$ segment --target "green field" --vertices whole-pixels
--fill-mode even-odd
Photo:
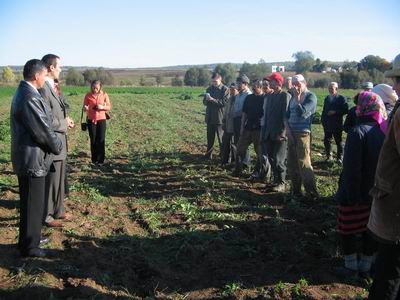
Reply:
[[[332,274],[331,268],[342,263],[337,243],[335,202],[332,197],[336,190],[340,167],[333,163],[323,163],[322,126],[314,124],[312,154],[321,199],[296,201],[287,194],[266,194],[262,183],[250,183],[245,177],[238,179],[230,176],[231,169],[220,167],[218,160],[207,162],[202,159],[206,143],[203,105],[200,96],[203,88],[106,88],[112,102],[112,117],[107,126],[106,165],[99,167],[90,164],[88,135],[77,127],[69,132],[69,155],[71,194],[66,206],[74,215],[74,221],[59,230],[45,228],[42,232],[52,240],[47,248],[54,249],[55,257],[50,259],[20,260],[15,244],[18,233],[18,195],[17,184],[10,162],[9,111],[14,88],[0,88],[0,252],[0,299],[107,299],[120,297],[124,299],[263,299],[365,299],[370,282],[357,279],[343,280]],[[78,125],[83,98],[88,88],[66,87],[64,91],[71,106],[71,115]],[[320,109],[326,90],[316,90]],[[352,97],[357,91],[341,91],[345,96]]]

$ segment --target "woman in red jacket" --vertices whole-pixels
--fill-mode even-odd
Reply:
[[[92,163],[99,164],[103,164],[105,157],[105,140],[107,113],[111,108],[111,103],[108,94],[102,90],[102,83],[98,80],[94,80],[91,84],[91,92],[87,93],[84,99],[84,109],[86,112],[88,121],[87,121],[90,140],[91,150],[91,155]]]

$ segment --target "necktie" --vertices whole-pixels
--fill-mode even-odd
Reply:
[[[61,96],[61,92],[60,88],[59,83],[55,82],[54,84],[54,88],[56,93],[59,97]]]

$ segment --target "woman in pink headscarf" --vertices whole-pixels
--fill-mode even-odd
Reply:
[[[356,107],[357,123],[348,133],[344,152],[343,169],[339,181],[339,185],[336,198],[339,204],[338,227],[341,238],[341,242],[344,256],[344,268],[337,268],[343,276],[350,277],[359,273],[364,276],[369,273],[373,256],[376,250],[376,244],[367,232],[367,225],[371,207],[372,199],[369,193],[374,183],[375,172],[380,151],[382,145],[385,137],[387,116],[385,107],[383,102],[379,95],[371,92],[364,91],[359,94]],[[356,235],[362,235],[362,244],[360,248],[358,244]],[[361,248],[361,253],[357,252]]]

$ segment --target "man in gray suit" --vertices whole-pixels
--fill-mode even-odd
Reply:
[[[280,73],[276,72],[266,78],[270,82],[270,86],[273,90],[273,93],[268,94],[265,105],[263,131],[262,129],[261,140],[262,147],[265,147],[268,161],[270,163],[272,174],[271,190],[275,192],[283,192],[285,188],[286,165],[285,162],[287,154],[287,140],[285,126],[284,122],[289,101],[291,96],[282,90],[284,79]]]
[[[51,109],[53,117],[53,127],[56,134],[61,140],[63,145],[61,153],[54,157],[54,162],[55,172],[49,172],[46,178],[46,206],[44,220],[45,225],[49,227],[63,227],[62,221],[71,221],[72,215],[66,212],[64,207],[65,183],[65,174],[67,152],[66,139],[67,129],[74,126],[72,119],[66,116],[66,107],[58,85],[55,81],[58,81],[61,71],[60,62],[60,58],[53,54],[47,54],[42,59],[48,71],[45,84],[39,91],[45,101]]]

